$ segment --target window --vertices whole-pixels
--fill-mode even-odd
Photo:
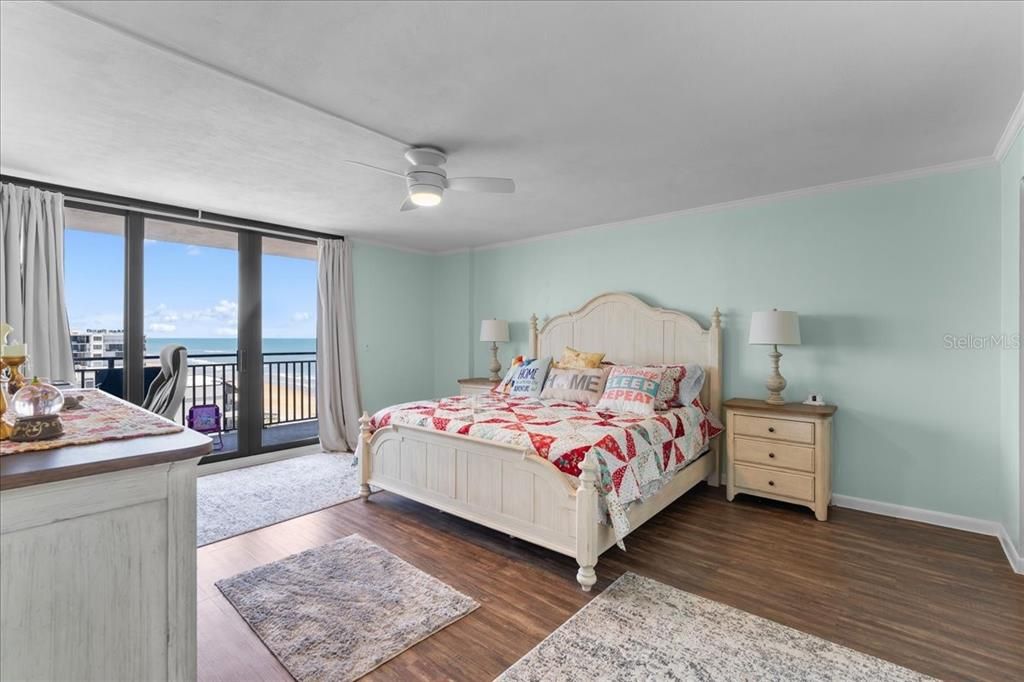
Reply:
[[[74,363],[79,384],[89,387],[98,387],[123,398],[124,328],[124,313],[125,217],[123,213],[110,213],[67,206],[65,210],[65,286]]]

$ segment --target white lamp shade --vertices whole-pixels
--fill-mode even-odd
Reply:
[[[800,345],[801,341],[798,317],[797,312],[773,310],[773,311],[756,312],[752,313],[749,339],[748,344],[787,345]]]
[[[481,322],[480,340],[487,342],[509,342],[509,327],[507,320],[486,319]]]

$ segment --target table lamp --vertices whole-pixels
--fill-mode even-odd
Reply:
[[[499,382],[502,378],[500,374],[501,366],[497,354],[498,348],[497,344],[500,342],[504,343],[509,341],[509,328],[507,320],[488,319],[484,319],[481,324],[480,340],[484,342],[491,342],[492,360],[490,367],[490,380]]]
[[[778,345],[800,345],[801,340],[797,313],[792,311],[781,311],[774,309],[770,311],[752,313],[748,344],[771,345],[773,350],[769,355],[772,362],[772,373],[766,383],[769,395],[765,402],[772,405],[786,404],[781,394],[786,386],[786,381],[779,371],[780,359],[782,355],[778,350]]]

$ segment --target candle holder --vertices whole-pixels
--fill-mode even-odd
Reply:
[[[6,363],[2,357],[0,357],[0,441],[4,441],[10,438],[12,431],[12,427],[4,418],[8,408],[7,397],[9,382],[8,375],[6,371],[7,367]]]
[[[20,356],[6,356],[1,358],[4,364],[9,370],[9,384],[8,388],[11,395],[13,395],[27,384],[25,377],[20,372],[20,367],[28,360],[25,354]]]

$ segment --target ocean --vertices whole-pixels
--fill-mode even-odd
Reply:
[[[158,338],[146,337],[145,355],[154,356],[159,355],[161,349],[168,344],[179,344],[187,347],[189,356],[209,354],[224,353],[232,355],[236,353],[238,343],[236,338],[217,337],[211,338]],[[263,338],[262,343],[264,353],[299,353],[316,352],[316,338]],[[227,358],[210,358],[215,362],[224,362]],[[312,356],[299,356],[294,359],[310,359]],[[281,356],[273,359],[290,359]]]

